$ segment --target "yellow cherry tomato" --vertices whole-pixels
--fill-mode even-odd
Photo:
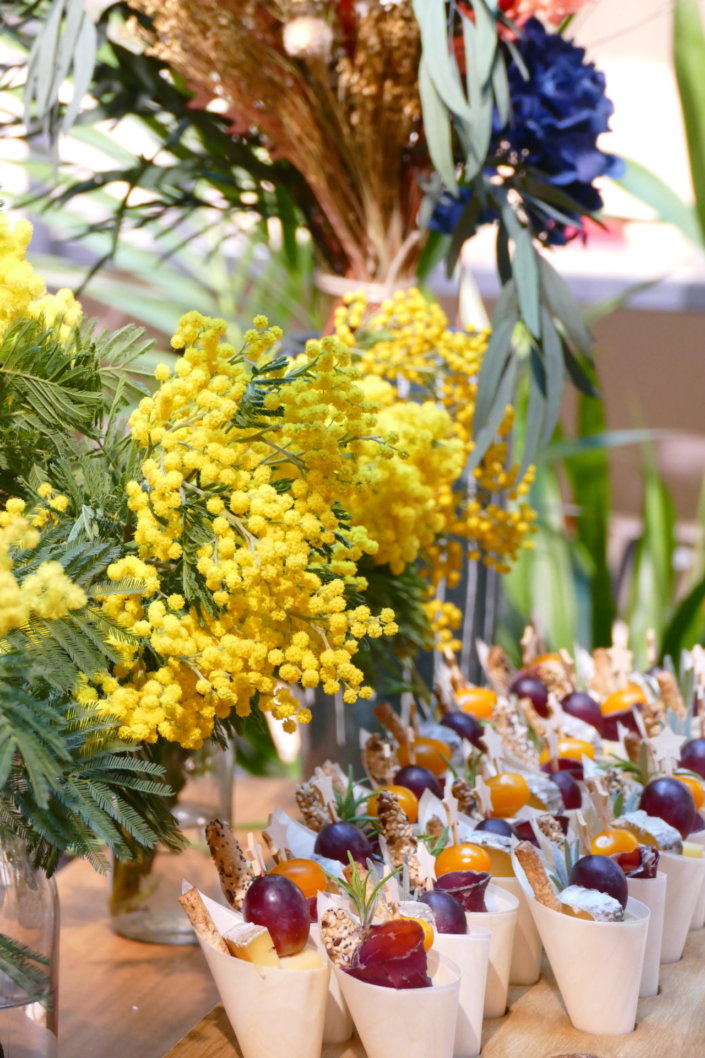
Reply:
[[[580,761],[583,755],[593,760],[595,756],[595,749],[592,744],[584,740],[566,736],[558,740],[558,758],[571,759]],[[549,752],[546,747],[540,753],[539,760],[541,764],[547,763],[549,759]]]
[[[536,657],[528,664],[527,668],[537,667],[547,663],[561,662],[562,660],[560,654],[554,652],[550,653],[545,653]]]
[[[455,693],[458,706],[461,711],[469,713],[480,719],[491,719],[493,709],[497,701],[496,693],[488,687],[474,687],[469,686]]]
[[[417,737],[414,742],[413,763],[430,771],[437,776],[444,774],[448,767],[447,761],[451,756],[452,752],[449,746],[440,740],[421,737]],[[402,767],[412,764],[412,756],[408,744],[404,743],[397,748],[397,759]]]
[[[368,815],[376,818],[378,814],[377,808],[378,794],[381,790],[386,790],[393,794],[396,799],[405,813],[410,823],[415,823],[418,818],[418,800],[416,796],[412,791],[405,787],[397,785],[384,785],[372,794],[368,800],[366,807]]]
[[[504,818],[513,816],[530,801],[531,793],[527,781],[521,774],[506,772],[492,777],[487,780],[492,806],[492,816]]]
[[[268,873],[284,876],[297,885],[308,899],[316,896],[317,892],[326,890],[327,884],[327,878],[321,866],[314,861],[303,859],[290,859],[274,866]]]
[[[638,704],[645,705],[645,693],[641,687],[634,683],[629,682],[623,689],[614,692],[606,697],[600,706],[601,713],[605,716],[615,713],[629,710],[634,706]]]
[[[702,782],[694,776],[678,773],[674,773],[673,777],[682,783],[687,786],[693,796],[695,803],[696,810],[700,809],[705,799],[705,793]]]
[[[436,857],[435,868],[437,877],[457,871],[489,872],[491,863],[490,856],[484,848],[470,843],[463,843],[458,845],[448,846]]]
[[[591,853],[609,856],[619,853],[630,852],[637,848],[639,844],[638,839],[627,830],[616,828],[611,828],[600,832],[591,840]]]
[[[428,952],[432,946],[434,941],[434,930],[430,923],[423,919],[410,916],[401,916],[404,918],[417,923],[421,926],[423,933],[423,941],[424,951]]]

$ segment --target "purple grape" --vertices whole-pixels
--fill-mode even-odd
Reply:
[[[543,717],[548,717],[549,713],[548,706],[548,691],[546,685],[537,677],[521,672],[510,685],[510,691],[519,697],[530,699],[538,714]]]
[[[406,787],[412,791],[419,800],[427,788],[438,798],[442,798],[443,792],[437,777],[429,770],[417,765],[408,765],[398,770],[393,779],[394,784]]]
[[[418,899],[430,907],[434,918],[435,928],[438,933],[451,934],[467,934],[467,922],[464,911],[458,901],[449,893],[438,890],[425,891]]]
[[[620,724],[627,730],[641,736],[639,728],[633,714],[632,708],[640,709],[638,705],[627,710],[619,712],[615,712],[603,717],[603,738],[610,741],[618,741],[619,737],[618,724]]]
[[[580,809],[582,802],[582,798],[581,791],[575,779],[569,770],[559,771],[555,772],[548,772],[549,777],[554,784],[558,786],[566,809]]]
[[[692,829],[695,821],[696,810],[693,795],[685,784],[671,777],[664,776],[651,781],[645,786],[640,799],[639,807],[649,815],[658,817],[677,829],[685,840]]]
[[[566,696],[561,703],[565,712],[593,726],[602,735],[604,725],[604,720],[598,704],[591,696],[583,692],[576,691]]]
[[[247,890],[242,909],[245,921],[264,926],[268,929],[277,952],[281,956],[296,954],[303,949],[309,936],[310,924],[310,913],[309,902],[299,887],[289,879],[281,875],[269,874],[254,880]]]
[[[476,830],[489,832],[508,837],[517,836],[515,828],[504,819],[500,817],[484,819],[477,824]]]
[[[624,873],[618,865],[609,857],[597,854],[591,854],[583,857],[574,864],[569,876],[569,884],[597,890],[610,896],[619,901],[623,909],[626,907],[628,896],[627,882]]]
[[[491,875],[487,872],[463,871],[453,871],[443,875],[436,880],[435,889],[450,894],[465,911],[486,911],[485,898],[485,891],[491,879]]]
[[[372,856],[372,848],[366,836],[356,827],[352,824],[344,822],[336,822],[327,825],[319,831],[314,844],[314,852],[318,855],[341,862],[348,865],[348,851],[352,854],[354,861],[364,863]]]
[[[571,758],[560,758],[556,761],[550,761],[541,766],[541,770],[551,777],[557,771],[570,773],[577,782],[582,781],[583,777],[583,767],[582,763]]]
[[[702,832],[705,828],[705,821],[697,810],[696,813],[693,825],[689,833],[691,834],[696,833]]]
[[[686,742],[682,745],[681,750],[680,765],[687,770],[692,771],[705,778],[705,738],[699,737]]]
[[[440,723],[444,726],[456,732],[460,737],[469,741],[479,749],[484,750],[484,744],[480,741],[484,731],[483,727],[473,715],[460,711],[454,711],[444,715]]]

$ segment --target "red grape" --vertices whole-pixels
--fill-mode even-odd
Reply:
[[[539,716],[545,717],[549,716],[548,703],[548,691],[546,685],[538,677],[521,672],[510,685],[510,691],[518,697],[530,699]]]
[[[411,790],[419,800],[427,788],[438,798],[442,798],[443,794],[442,788],[437,777],[427,769],[416,765],[407,765],[399,770],[394,776],[394,785],[404,786]]]
[[[309,902],[298,886],[287,878],[280,875],[265,875],[252,882],[247,891],[242,908],[245,921],[264,926],[268,929],[277,952],[281,956],[296,954],[303,949],[309,936],[310,920]]]
[[[631,851],[613,854],[612,858],[620,867],[627,877],[639,879],[650,879],[656,877],[660,854],[659,850],[652,846],[645,846],[641,845]]]
[[[685,784],[670,776],[664,776],[651,781],[645,786],[641,796],[639,807],[649,815],[658,817],[679,831],[682,837],[686,838],[691,831],[695,821],[696,810],[693,795]]]
[[[604,721],[599,705],[591,696],[583,692],[576,691],[566,696],[561,703],[565,712],[580,719],[596,728],[598,733],[602,734]]]
[[[583,857],[574,864],[569,876],[570,884],[600,891],[616,899],[624,909],[627,903],[628,894],[626,877],[618,864],[608,857],[598,854],[591,854]]]
[[[541,766],[541,770],[549,775],[553,775],[555,765],[557,765],[556,771],[565,771],[571,773],[577,782],[583,780],[583,766],[581,762],[571,758],[559,758],[556,760],[550,761]]]
[[[693,825],[689,833],[691,834],[703,831],[705,828],[705,821],[698,811],[696,813]]]
[[[456,732],[461,738],[466,739],[478,748],[482,750],[485,748],[481,740],[484,731],[483,727],[472,714],[459,711],[453,711],[445,715],[440,722],[442,725]]]
[[[680,764],[683,768],[696,773],[705,779],[705,738],[699,737],[686,742],[682,745],[681,750]]]
[[[554,772],[549,772],[549,778],[558,786],[566,809],[580,809],[582,802],[582,796],[578,784],[572,774],[566,770]]]
[[[619,737],[618,725],[620,724],[627,730],[639,735],[641,734],[638,726],[633,714],[633,709],[640,708],[637,705],[627,710],[620,712],[614,712],[608,715],[603,716],[603,738],[610,741],[618,741]]]
[[[485,831],[508,837],[517,836],[515,828],[502,817],[484,819],[477,824],[476,830]]]
[[[486,911],[485,898],[485,891],[491,879],[491,875],[487,872],[463,871],[454,871],[437,878],[434,889],[450,894],[456,900],[465,911]]]
[[[433,914],[436,932],[446,934],[467,934],[467,922],[464,911],[458,901],[449,893],[438,890],[431,890],[423,893],[418,899],[430,907]]]
[[[318,855],[341,862],[348,865],[348,851],[352,854],[354,861],[365,863],[372,855],[372,848],[366,836],[353,824],[344,822],[336,822],[327,825],[319,831],[314,844],[314,852]]]

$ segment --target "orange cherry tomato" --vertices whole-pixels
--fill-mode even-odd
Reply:
[[[591,840],[591,853],[609,856],[618,853],[630,852],[637,848],[639,844],[638,839],[627,830],[616,828],[611,828],[600,832]]]
[[[705,799],[705,793],[702,782],[694,776],[677,773],[674,773],[673,777],[681,782],[689,788],[694,799],[696,810],[700,809]]]
[[[417,737],[414,742],[414,750],[415,764],[427,769],[437,776],[444,774],[448,767],[448,761],[452,753],[451,748],[445,743],[436,739]],[[408,744],[402,743],[397,750],[397,758],[402,768],[412,763],[411,755]]]
[[[418,800],[416,796],[412,791],[405,787],[396,785],[384,785],[371,795],[367,802],[366,808],[368,815],[376,818],[378,814],[377,809],[377,803],[379,790],[386,790],[393,794],[405,813],[410,823],[415,823],[418,818]]]
[[[314,861],[303,859],[290,859],[274,866],[268,873],[277,874],[286,877],[297,885],[308,899],[315,897],[317,892],[326,890],[328,880],[321,866]]]
[[[484,848],[470,843],[463,843],[458,845],[448,846],[436,857],[435,868],[437,877],[456,871],[489,872],[491,863],[490,856]]]
[[[511,817],[529,802],[531,794],[527,781],[523,776],[516,773],[506,772],[492,777],[487,780],[492,806],[492,816],[503,818]]]
[[[488,687],[468,687],[456,692],[456,696],[459,709],[464,712],[470,713],[479,719],[491,719],[493,709],[497,701],[496,693]]]
[[[606,716],[613,713],[626,711],[639,704],[645,704],[645,693],[641,687],[634,683],[628,683],[625,688],[614,692],[606,697],[600,706],[602,714]]]
[[[421,926],[423,933],[423,941],[424,951],[428,952],[432,946],[434,941],[434,930],[430,923],[423,919],[415,918],[412,916],[401,916],[404,918],[417,923]]]
[[[595,753],[595,749],[593,745],[585,740],[565,736],[558,741],[558,758],[571,759],[580,761],[583,755],[590,759],[594,759]],[[546,747],[540,753],[539,760],[541,764],[547,763],[549,759],[549,752]]]

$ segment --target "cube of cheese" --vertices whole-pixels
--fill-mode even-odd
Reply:
[[[296,970],[306,970],[319,969],[323,964],[321,956],[315,949],[305,948],[300,952],[293,955],[281,957],[279,964],[281,969]]]
[[[275,948],[269,930],[264,926],[251,923],[242,923],[233,926],[222,935],[232,955],[243,960],[263,966],[274,967],[280,967],[280,960]]]
[[[702,858],[704,854],[703,847],[694,842],[683,841],[683,845],[682,854],[694,858]]]

